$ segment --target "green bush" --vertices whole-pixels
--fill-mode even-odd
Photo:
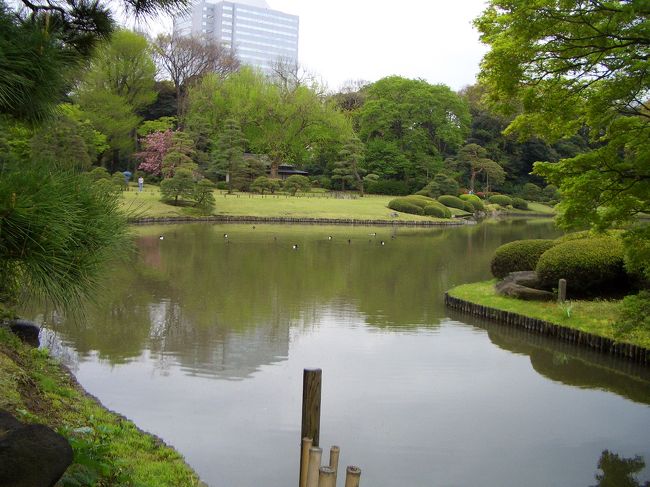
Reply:
[[[448,207],[455,208],[459,209],[473,213],[474,207],[470,204],[464,201],[458,197],[449,195],[443,195],[438,198],[439,202]],[[468,204],[470,208],[468,211]]]
[[[298,191],[305,192],[309,192],[311,189],[311,183],[309,179],[305,176],[299,175],[294,174],[286,179],[283,184],[283,189],[288,192],[292,195],[295,195]]]
[[[428,196],[432,198],[436,198],[445,194],[457,194],[459,190],[459,185],[454,179],[447,175],[442,173],[437,173],[434,177],[426,186],[416,193],[417,194]]]
[[[425,215],[440,218],[451,218],[451,213],[449,209],[440,203],[434,202],[424,207],[423,211]]]
[[[401,212],[419,215],[423,215],[424,213],[423,208],[411,202],[403,197],[392,199],[388,204],[388,207],[396,211]]]
[[[474,194],[463,194],[459,196],[462,200],[471,203],[475,211],[485,211],[485,206],[481,198]]]
[[[512,198],[512,206],[517,209],[524,210],[528,210],[528,202],[522,198],[521,198],[516,197]]]
[[[549,239],[530,239],[514,241],[503,245],[497,248],[491,262],[491,270],[493,275],[498,278],[502,278],[506,276],[511,272],[520,271],[528,271],[535,270],[539,259],[542,254],[554,246],[556,242]]]
[[[563,278],[568,281],[568,290],[572,296],[604,294],[609,291],[627,287],[628,281],[624,268],[624,252],[623,245],[620,239],[611,237],[597,237],[572,240],[557,244],[542,254],[537,264],[536,269],[542,286],[549,289],[556,287],[559,279]]]
[[[403,197],[404,200],[419,207],[423,208],[427,206],[432,203],[437,201],[433,199],[422,195],[411,195]]]
[[[227,190],[228,188],[228,183],[224,181],[217,181],[219,182],[215,183],[215,187],[220,190]]]
[[[489,197],[489,202],[495,204],[497,204],[504,207],[507,206],[512,205],[512,200],[513,199],[508,196],[504,195],[493,195]]]
[[[621,303],[619,312],[621,316],[615,326],[617,334],[625,337],[630,335],[637,331],[647,332],[650,331],[650,291],[644,290],[635,295],[626,296]]]
[[[405,181],[390,180],[380,180],[367,183],[366,193],[401,196],[407,195],[411,192],[408,185]]]
[[[205,212],[210,213],[214,208],[215,204],[215,200],[213,192],[214,186],[212,182],[207,179],[203,179],[195,184],[192,197],[196,203],[196,206]]]

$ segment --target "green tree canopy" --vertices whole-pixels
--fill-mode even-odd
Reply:
[[[462,144],[469,131],[470,117],[468,107],[463,99],[445,85],[432,85],[422,80],[412,80],[394,76],[377,81],[364,89],[366,96],[365,102],[359,112],[358,122],[360,138],[367,145],[366,167],[369,171],[388,178],[403,179],[422,178],[426,179],[437,170],[443,158],[454,153]],[[403,156],[394,157],[396,152]]]
[[[491,102],[504,111],[513,113],[513,101],[519,105],[521,111],[506,130],[525,135],[536,133],[551,141],[587,129],[596,149],[553,163],[536,163],[534,172],[560,188],[561,196],[559,223],[565,227],[591,226],[600,229],[629,222],[637,213],[650,211],[650,80],[650,6],[646,0],[624,0],[601,2],[542,0],[531,2],[523,0],[502,1],[492,0],[486,10],[475,22],[483,41],[492,47],[483,60],[480,79],[488,88]],[[638,247],[627,247],[632,253]]]

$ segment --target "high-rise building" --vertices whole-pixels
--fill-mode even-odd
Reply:
[[[195,3],[190,13],[174,20],[174,34],[206,36],[213,38],[227,47],[232,47],[241,62],[269,72],[271,66],[279,60],[293,64],[297,63],[298,53],[299,17],[270,9],[265,0],[238,0],[237,2],[223,1],[212,3],[203,0]]]

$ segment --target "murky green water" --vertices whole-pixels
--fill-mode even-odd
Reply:
[[[299,453],[302,368],[323,368],[321,446],[340,445],[342,463],[362,466],[362,486],[597,486],[598,462],[605,449],[623,458],[650,457],[650,371],[551,340],[448,312],[441,299],[445,290],[457,284],[489,278],[490,255],[499,244],[516,239],[559,235],[547,221],[509,221],[446,229],[247,225],[175,225],[138,228],[137,257],[114,272],[97,304],[89,307],[85,319],[73,319],[35,306],[25,314],[42,319],[57,333],[66,348],[60,349],[84,386],[107,405],[174,445],[209,485],[220,487],[282,487],[296,485]],[[608,455],[604,456],[608,479],[621,463]],[[650,479],[648,469],[638,468],[638,480]]]

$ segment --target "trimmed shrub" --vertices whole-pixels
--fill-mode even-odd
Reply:
[[[491,270],[493,275],[498,278],[502,278],[506,276],[511,272],[520,271],[530,271],[535,269],[542,254],[557,244],[554,240],[546,239],[530,239],[514,241],[503,245],[497,248],[491,262]]]
[[[227,190],[228,188],[228,183],[224,181],[217,181],[219,182],[215,183],[215,187],[220,190]]]
[[[626,287],[628,280],[624,268],[624,254],[623,245],[619,238],[608,237],[586,238],[572,240],[557,244],[542,254],[536,266],[541,285],[548,289],[556,287],[559,279],[563,278],[568,281],[568,289],[572,296],[604,294],[609,291]]]
[[[419,215],[424,215],[423,207],[416,205],[403,197],[401,198],[396,198],[392,200],[388,203],[388,207],[396,211],[401,212]]]
[[[411,195],[403,197],[404,200],[419,207],[423,208],[427,206],[432,203],[436,202],[436,200],[425,196],[415,194],[417,195]]]
[[[508,196],[504,195],[491,195],[488,200],[491,203],[497,204],[504,207],[512,204],[512,200],[513,199]]]
[[[475,212],[475,208],[472,202],[466,201],[464,201],[464,211],[468,212],[469,213],[473,213]]]
[[[439,202],[448,207],[455,208],[467,211],[466,202],[458,197],[449,195],[443,195],[438,198]],[[469,211],[469,212],[473,213],[473,205]]]
[[[525,183],[521,191],[521,196],[527,200],[532,201],[540,201],[542,198],[542,189],[534,183]]]
[[[423,210],[425,215],[440,218],[451,218],[451,214],[450,210],[439,202],[434,202],[426,206],[425,206]]]
[[[528,202],[521,198],[516,197],[512,198],[512,206],[517,209],[524,210],[528,210]]]
[[[474,194],[463,194],[459,196],[463,200],[469,202],[473,207],[475,212],[476,211],[483,211],[485,210],[485,206],[483,202],[479,197]]]
[[[400,196],[407,195],[410,193],[409,187],[407,183],[403,181],[391,180],[378,180],[367,184],[366,191],[368,193]]]

